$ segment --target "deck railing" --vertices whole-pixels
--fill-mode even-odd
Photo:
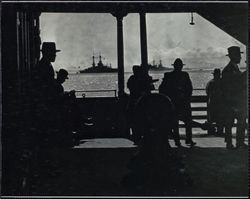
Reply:
[[[92,97],[117,97],[117,90],[115,89],[102,89],[97,90],[77,90],[75,91],[76,93],[77,98],[79,95],[79,93],[81,97],[89,97],[87,96],[88,94],[89,93],[93,93],[98,94],[98,93],[100,94],[101,92],[101,95],[95,95]],[[107,95],[107,93],[112,93],[111,95]]]
[[[75,93],[76,91],[76,96],[79,97],[89,97],[88,94],[90,94],[90,97],[117,97],[117,90],[115,89],[97,89],[95,90],[76,90]],[[197,88],[193,89],[194,92],[199,91],[201,91],[205,93],[205,89],[201,88]],[[201,96],[205,97],[206,95],[201,94],[199,95],[195,94],[194,96]],[[156,93],[158,92],[158,89],[156,89],[151,92]],[[199,101],[199,97],[195,97],[194,100]],[[91,95],[92,94],[94,95]]]
[[[191,98],[191,105],[192,115],[192,119],[197,121],[197,120],[202,122],[207,121],[207,96],[205,92],[205,89],[201,88],[195,88],[194,90],[193,88],[194,93]],[[77,95],[77,97],[90,98],[115,97],[116,99],[117,95],[117,90],[115,89],[102,89],[104,90],[98,89],[100,90],[78,90],[76,91]],[[158,91],[159,90],[154,90],[153,93],[157,93]],[[90,95],[93,94],[95,95]]]

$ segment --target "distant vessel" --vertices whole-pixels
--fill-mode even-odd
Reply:
[[[148,64],[149,70],[152,71],[164,71],[171,70],[171,71],[174,69],[166,67],[162,65],[162,61],[160,60],[159,59],[159,64],[156,64],[154,59],[152,64]]]
[[[111,64],[109,65],[104,65],[102,62],[102,57],[100,53],[99,57],[99,61],[96,66],[95,62],[95,58],[96,58],[93,54],[92,58],[93,62],[92,63],[92,67],[87,68],[79,71],[81,73],[111,73],[116,72],[119,70],[115,68],[112,68]]]

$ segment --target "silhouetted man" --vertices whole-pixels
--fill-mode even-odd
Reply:
[[[35,78],[34,76],[37,89],[40,93],[42,98],[46,100],[48,100],[46,98],[48,94],[47,92],[54,80],[55,76],[53,67],[51,63],[52,62],[54,62],[56,58],[56,52],[60,52],[61,51],[56,49],[56,44],[53,42],[43,42],[41,52],[42,50],[42,57],[41,59],[36,66],[35,71]]]
[[[143,95],[151,93],[151,89],[152,91],[154,88],[153,82],[159,81],[156,79],[157,80],[153,80],[151,76],[149,76],[145,68],[142,67],[137,65],[134,65],[133,68],[133,75],[130,76],[127,83],[127,86],[130,92],[130,96],[133,100],[137,101]]]
[[[128,190],[140,195],[143,194],[153,195],[163,193],[167,194],[178,193],[185,190],[189,183],[189,178],[185,172],[184,166],[176,153],[172,151],[168,141],[168,133],[172,130],[173,114],[173,105],[169,98],[164,95],[154,93],[152,94],[144,95],[139,101],[136,107],[135,113],[135,122],[137,127],[136,131],[141,131],[144,137],[142,137],[135,156],[133,156],[128,165],[130,172],[123,180],[122,183]]]
[[[133,102],[134,103],[146,92],[147,92],[144,88],[144,86],[142,80],[141,70],[140,66],[134,65],[133,68],[133,75],[130,76],[127,83],[127,86],[129,90],[130,94],[130,98]]]
[[[67,141],[70,145],[70,140],[72,137],[72,132],[74,131],[78,131],[80,127],[80,122],[81,118],[78,105],[77,104],[76,100],[75,91],[73,90],[66,92],[64,90],[63,84],[68,77],[68,72],[64,69],[60,69],[58,73],[57,72],[57,77],[54,81],[54,83],[51,88],[51,95],[52,101],[51,99],[52,107],[51,107],[54,111],[55,125],[58,129],[62,136],[61,136],[64,142]]]
[[[51,138],[53,134],[54,126],[54,120],[52,112],[52,101],[51,91],[55,80],[54,77],[54,70],[51,62],[54,62],[56,57],[56,52],[61,51],[56,49],[56,44],[53,42],[44,42],[42,45],[42,57],[37,64],[33,72],[33,83],[32,87],[34,111],[33,123],[38,134],[36,137],[39,144],[49,146],[53,146],[53,142]],[[44,146],[40,147],[44,149]]]
[[[211,123],[215,122],[217,126],[217,133],[219,134],[223,133],[222,115],[221,111],[222,99],[221,80],[221,73],[220,69],[214,69],[213,73],[214,78],[208,82],[206,87],[206,91],[208,98],[208,117],[209,123]]]
[[[54,70],[52,65],[51,62],[54,62],[56,57],[56,52],[57,52],[61,51],[56,49],[56,44],[53,42],[44,42],[42,45],[42,50],[41,48],[42,53],[42,57],[37,64],[34,70],[33,79],[33,91],[35,103],[36,104],[39,111],[43,111],[40,109],[45,109],[44,111],[49,108],[49,101],[51,97],[50,95],[50,91],[55,79],[54,78]]]
[[[67,98],[73,97],[74,99],[75,95],[75,91],[73,90],[69,91],[71,92],[66,92],[64,91],[64,87],[61,85],[66,81],[64,80],[68,79],[68,71],[64,69],[60,69],[58,73],[57,74],[57,78],[55,79],[54,86],[54,90],[56,98],[61,101],[66,100],[67,100]]]
[[[56,44],[53,42],[44,42],[41,49],[42,57],[37,64],[34,69],[32,78],[33,78],[32,90],[33,100],[33,109],[34,113],[32,117],[32,123],[34,126],[35,132],[32,134],[36,134],[35,138],[36,140],[32,141],[32,145],[36,148],[37,157],[39,157],[37,160],[37,164],[39,168],[43,165],[51,169],[50,167],[54,162],[53,160],[54,158],[50,156],[51,150],[56,148],[56,144],[55,139],[57,130],[55,127],[55,115],[53,111],[51,91],[55,80],[54,77],[54,70],[51,62],[54,62],[56,57],[56,52],[61,51],[56,49]],[[48,173],[53,173],[51,172],[48,168]]]
[[[224,116],[225,130],[225,137],[226,147],[229,149],[233,149],[234,147],[232,143],[232,128],[234,123],[234,119],[237,119],[236,134],[236,147],[238,148],[247,147],[244,142],[245,132],[245,127],[244,129],[245,120],[244,122],[245,117],[243,112],[240,107],[241,107],[242,100],[240,99],[241,95],[241,90],[243,89],[242,80],[242,73],[239,69],[238,65],[241,60],[241,52],[239,46],[232,46],[228,48],[228,52],[227,56],[229,57],[230,61],[227,66],[223,69],[222,74],[222,86],[223,92],[224,108],[223,112]]]
[[[170,72],[166,72],[164,75],[163,81],[160,86],[159,88],[159,92],[164,94],[168,96],[171,100],[173,103],[175,107],[177,116],[176,117],[184,122],[186,127],[186,144],[193,146],[197,143],[192,141],[192,127],[191,108],[191,104],[190,106],[192,91],[193,89],[191,80],[188,73],[182,71],[183,66],[185,65],[180,58],[177,58],[174,63],[175,64],[171,64],[174,66],[174,71]],[[180,144],[179,137],[178,120],[175,126],[173,130],[174,130],[175,142],[178,147]]]
[[[127,115],[129,126],[133,128],[133,124],[134,110],[139,99],[143,96],[151,93],[151,92],[154,88],[153,82],[159,81],[157,79],[153,80],[151,76],[149,76],[148,72],[145,66],[141,66],[135,65],[133,67],[133,75],[130,76],[128,80],[127,85],[128,88],[130,93],[128,105],[127,110]],[[134,135],[133,133],[134,141],[135,143],[140,140],[141,135]]]

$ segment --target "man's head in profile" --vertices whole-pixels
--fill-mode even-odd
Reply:
[[[48,60],[50,62],[54,62],[56,57],[56,52],[60,52],[60,50],[56,49],[56,45],[55,42],[43,42],[41,51],[42,51],[43,58]]]
[[[233,63],[238,64],[240,63],[241,59],[241,54],[244,53],[240,51],[240,47],[236,46],[232,46],[228,48],[228,54],[225,56],[229,56],[230,59]]]
[[[57,71],[57,80],[60,84],[64,83],[67,78],[68,80],[68,71],[64,69],[60,69],[58,73]]]

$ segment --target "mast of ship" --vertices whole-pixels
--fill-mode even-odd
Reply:
[[[95,57],[93,52],[92,61],[92,66],[94,69],[95,65]]]
[[[153,59],[152,65],[155,66],[155,60]]]
[[[162,60],[160,58],[158,68],[161,68],[162,66]]]
[[[99,61],[98,66],[101,67],[103,66],[101,53],[99,53]]]

